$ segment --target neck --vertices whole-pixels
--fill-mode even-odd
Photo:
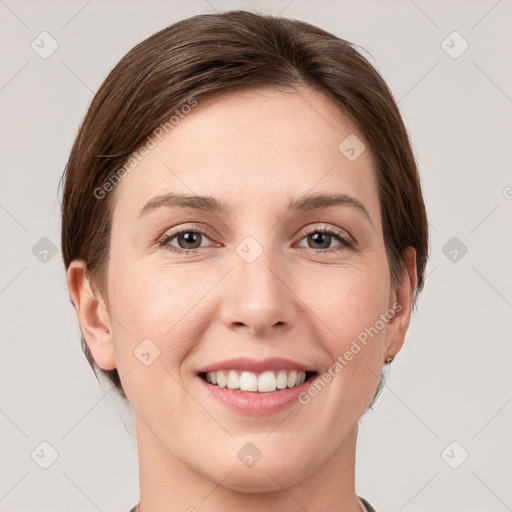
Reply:
[[[224,471],[217,481],[213,481],[205,475],[181,461],[166,450],[146,425],[137,420],[137,444],[139,460],[140,500],[138,512],[204,512],[237,512],[241,510],[245,512],[267,512],[271,510],[278,512],[306,510],[310,512],[321,512],[327,510],[335,510],[341,512],[360,512],[364,509],[355,492],[355,455],[357,435],[357,425],[349,432],[336,452],[320,467],[301,481],[286,487],[279,485],[280,489],[267,492],[241,492],[230,488],[229,480],[230,470]],[[270,486],[275,488],[277,481],[272,471],[268,471]]]

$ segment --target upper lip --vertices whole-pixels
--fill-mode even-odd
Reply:
[[[310,372],[315,372],[314,368],[290,359],[274,357],[258,360],[245,357],[240,357],[213,363],[201,369],[200,369],[198,373],[205,373],[220,370],[233,369],[243,371],[250,371],[256,373],[261,373],[270,370],[281,370],[283,369]]]

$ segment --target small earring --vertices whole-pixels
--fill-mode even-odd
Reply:
[[[387,357],[385,362],[386,364],[390,364],[394,359],[394,357]]]

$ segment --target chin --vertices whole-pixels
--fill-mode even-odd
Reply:
[[[223,487],[239,492],[248,493],[268,493],[282,490],[284,488],[288,488],[299,483],[305,479],[309,473],[304,474],[295,467],[280,465],[264,464],[261,460],[258,466],[249,469],[237,467],[233,468],[233,472],[222,483]]]
[[[293,449],[283,446],[273,446],[267,442],[267,446],[262,448],[260,458],[256,460],[259,456],[254,447],[246,444],[237,442],[237,448],[234,452],[235,456],[230,456],[226,459],[225,453],[234,453],[226,447],[226,451],[220,454],[211,454],[210,465],[212,460],[218,461],[214,474],[209,476],[213,481],[222,482],[222,486],[231,490],[246,493],[262,493],[278,491],[298,484],[309,476],[320,463],[310,460],[307,453],[302,452],[297,446]],[[240,450],[239,445],[246,446],[245,451]],[[250,461],[250,455],[245,454],[252,454],[254,458]],[[217,468],[222,468],[220,472]],[[246,459],[244,464],[244,455]]]

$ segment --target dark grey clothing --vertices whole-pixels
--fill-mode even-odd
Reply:
[[[368,512],[376,512],[374,508],[370,505],[370,503],[365,500],[366,499],[360,497],[360,499]],[[135,506],[128,512],[136,512],[136,506]]]
[[[376,511],[369,502],[364,499],[365,498],[360,497],[359,498],[365,507],[368,512],[376,512]]]

